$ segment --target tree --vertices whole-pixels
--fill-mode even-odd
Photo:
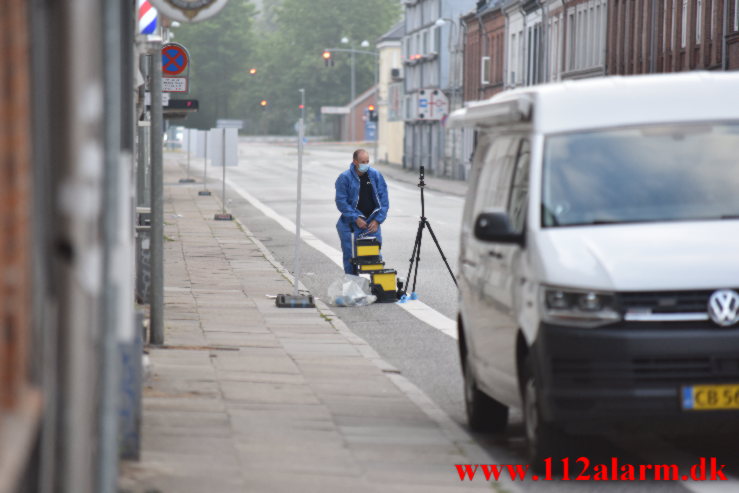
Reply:
[[[248,75],[249,63],[254,57],[254,46],[253,19],[257,11],[248,0],[230,0],[221,12],[212,18],[199,23],[186,24],[174,29],[175,41],[183,44],[190,52],[190,92],[188,97],[199,100],[199,112],[189,116],[187,122],[188,126],[206,129],[214,127],[216,118],[239,118],[247,110],[244,106],[245,97],[243,89]]]
[[[325,48],[340,47],[341,37],[349,37],[357,48],[363,39],[373,43],[400,19],[400,3],[396,0],[264,0],[261,20],[256,24],[256,8],[246,0],[231,0],[222,12],[210,20],[175,28],[176,41],[181,42],[191,51],[191,97],[200,100],[200,113],[188,117],[188,125],[200,128],[211,128],[217,118],[233,118],[245,120],[247,133],[271,133],[292,134],[298,117],[299,89],[305,88],[308,121],[320,120],[320,107],[326,105],[345,105],[349,103],[350,54],[335,53],[335,67],[325,68],[321,54]],[[356,59],[356,95],[372,86],[375,56],[358,55]],[[248,74],[251,67],[258,69],[255,75]],[[265,108],[259,104],[262,100],[269,102]]]
[[[265,10],[272,9],[275,14],[276,29],[263,33],[258,44],[258,56],[262,74],[253,85],[270,104],[270,111],[260,116],[268,120],[266,127],[271,133],[292,133],[294,123],[298,116],[299,88],[306,88],[307,110],[315,118],[320,118],[320,107],[326,105],[347,105],[350,98],[350,55],[346,53],[335,53],[335,67],[325,68],[321,54],[325,48],[348,47],[340,44],[341,37],[349,37],[357,48],[363,39],[373,43],[400,19],[400,3],[396,0],[273,0],[265,0]],[[367,55],[357,55],[356,60],[356,95],[373,85],[375,57]]]

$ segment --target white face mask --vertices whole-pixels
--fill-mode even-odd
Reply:
[[[359,171],[363,173],[367,172],[370,167],[370,164],[368,163],[366,164],[359,164],[358,169]]]

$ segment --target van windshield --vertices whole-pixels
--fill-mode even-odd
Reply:
[[[548,227],[654,221],[721,219],[739,219],[739,123],[724,124],[682,124],[621,128],[613,130],[555,135],[545,139],[542,198],[542,227]]]

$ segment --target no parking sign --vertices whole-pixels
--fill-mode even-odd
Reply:
[[[189,53],[185,47],[178,43],[168,43],[163,46],[162,51],[162,74],[163,92],[188,92],[189,57]]]

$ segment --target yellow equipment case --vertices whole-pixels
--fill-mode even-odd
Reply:
[[[385,264],[381,256],[369,256],[365,257],[356,257],[352,259],[352,263],[358,267],[359,273],[380,270],[384,269]]]
[[[397,271],[393,269],[382,269],[369,272],[371,277],[370,284],[373,292],[377,297],[377,302],[395,302],[398,300],[397,281]]]
[[[367,237],[363,238],[357,238],[355,241],[355,257],[373,257],[380,256],[380,244],[375,237]]]

